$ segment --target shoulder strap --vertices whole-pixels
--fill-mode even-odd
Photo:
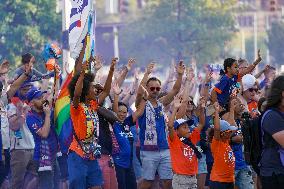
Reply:
[[[192,148],[198,159],[202,158],[202,155],[197,148],[192,142],[190,139],[191,138],[182,138],[184,137],[180,138],[180,141],[189,146]]]

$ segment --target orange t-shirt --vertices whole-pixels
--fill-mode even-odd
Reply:
[[[73,123],[73,127],[76,134],[79,140],[85,139],[87,134],[86,115],[84,111],[83,105],[80,103],[78,107],[79,108],[74,108],[71,103],[70,110],[71,118]],[[75,152],[80,156],[83,158],[87,159],[91,159],[91,160],[95,159],[93,156],[93,154],[91,157],[87,156],[84,153],[74,136],[73,135],[73,139],[71,145],[70,144],[69,150],[71,150]],[[98,106],[96,101],[91,101],[88,110],[92,111],[90,110],[96,111]],[[93,127],[91,132],[93,132],[94,128]]]
[[[258,103],[256,101],[252,101],[247,104],[248,105],[248,109],[250,113],[251,112],[254,110],[258,110]]]
[[[221,182],[230,183],[235,181],[234,175],[235,163],[235,157],[233,152],[229,144],[229,139],[228,141],[216,140],[214,137],[212,141],[211,148],[212,154],[214,161],[211,173],[210,180],[213,181]]]
[[[172,141],[168,137],[170,151],[172,163],[172,168],[174,172],[174,173],[182,175],[196,175],[198,172],[198,161],[193,149],[181,142],[175,131],[174,136],[174,137]],[[189,138],[195,146],[200,139],[200,132],[199,130],[195,128],[192,132]]]

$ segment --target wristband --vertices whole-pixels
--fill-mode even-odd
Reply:
[[[147,101],[147,99],[143,96],[142,99],[146,101]]]

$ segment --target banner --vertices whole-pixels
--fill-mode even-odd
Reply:
[[[83,41],[87,34],[88,36],[88,40],[86,52],[85,56],[89,58],[89,56],[93,53],[94,49],[94,47],[92,50],[92,46],[94,44],[95,40],[94,36],[95,32],[95,14],[93,6],[93,1],[91,0],[70,0],[71,2],[70,24],[69,29],[69,37],[70,55],[74,60],[78,57],[83,46]]]

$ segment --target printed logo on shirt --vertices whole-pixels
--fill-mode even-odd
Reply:
[[[194,155],[194,151],[188,146],[183,148],[183,152],[184,156],[190,160],[191,162],[193,159]]]
[[[228,146],[225,152],[224,157],[225,162],[231,167],[232,165],[233,167],[235,163],[235,159],[233,151],[231,150],[229,146]]]

